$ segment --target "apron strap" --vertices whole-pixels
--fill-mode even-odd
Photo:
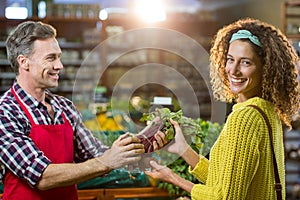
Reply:
[[[12,86],[11,91],[12,93],[21,107],[22,109],[23,110],[30,121],[32,125],[37,125],[34,121],[32,117],[29,112],[25,106],[21,101],[19,97],[17,95],[14,89],[13,88]],[[62,112],[62,116],[65,124],[66,121],[67,123],[67,120],[64,114],[64,112]]]
[[[25,106],[21,101],[15,92],[16,91],[12,88],[14,87],[11,87],[11,91],[14,96],[24,112],[25,112],[26,115],[30,121],[32,125],[36,125],[32,117],[29,112]]]

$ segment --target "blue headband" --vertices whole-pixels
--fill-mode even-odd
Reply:
[[[236,40],[241,39],[248,39],[253,43],[260,47],[262,47],[262,45],[259,40],[257,36],[253,35],[250,31],[246,30],[239,30],[239,31],[233,34],[229,42],[230,43],[231,43]]]

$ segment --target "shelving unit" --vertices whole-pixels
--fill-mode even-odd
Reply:
[[[79,18],[65,18],[57,14],[52,16],[41,19],[34,17],[26,20],[41,21],[53,25],[57,30],[57,38],[63,51],[62,58],[64,69],[60,80],[59,87],[53,90],[57,93],[64,96],[71,97],[75,90],[79,91],[85,88],[73,87],[78,69],[84,64],[90,66],[85,68],[89,71],[79,76],[88,80],[93,74],[93,69],[106,66],[111,56],[124,48],[118,41],[113,41],[113,44],[109,44],[113,52],[108,52],[104,49],[95,53],[94,59],[92,59],[90,54],[94,47],[117,33],[140,28],[147,28],[152,27],[166,29],[179,32],[186,35],[203,46],[208,53],[210,46],[210,42],[218,28],[217,21],[212,14],[204,13],[199,13],[198,15],[183,13],[169,14],[166,21],[149,25],[137,18],[129,15],[109,17],[109,19],[104,21],[94,18],[89,18],[85,17]],[[106,96],[110,97],[117,82],[129,71],[144,64],[153,63],[164,65],[174,69],[187,80],[195,92],[198,99],[202,119],[209,119],[211,114],[211,105],[209,93],[203,78],[186,59],[172,53],[157,49],[142,49],[133,52],[129,52],[117,59],[107,67],[103,74],[99,79],[99,83],[109,89]],[[164,76],[158,71],[144,75],[149,77],[153,76],[160,77],[161,80],[165,79],[174,80],[172,88],[167,88],[162,85],[149,83],[141,86],[135,90],[132,96],[139,96],[150,102],[154,96],[170,96],[176,98],[172,91],[174,87],[180,88],[182,84],[172,75]],[[0,58],[0,72],[1,70],[0,82],[2,85],[0,93],[2,93],[8,89],[14,79],[14,74],[11,70],[6,57]],[[0,45],[1,55],[6,55],[4,42],[9,31],[24,20],[9,20],[4,18],[0,18]],[[192,52],[194,50],[189,47],[182,45],[182,52]],[[132,91],[132,85],[128,84],[122,86],[124,90]],[[148,38],[131,38],[133,43]],[[180,47],[180,41],[167,41],[176,44]],[[85,39],[93,37],[89,42]],[[153,42],[159,42],[159,37]],[[120,30],[114,32],[114,28]],[[182,92],[186,89],[182,87]]]
[[[299,31],[300,26],[299,22],[300,16],[300,11],[299,13],[300,7],[300,1],[298,0],[294,1],[287,1],[283,3],[282,4],[282,12],[281,10],[282,16],[282,25],[283,31],[286,35],[289,38],[300,39],[300,29]]]
[[[295,125],[291,131],[286,130],[284,139],[285,143],[286,159],[286,180],[287,198],[292,200],[296,200],[300,199],[300,139],[300,132],[299,121],[295,121],[293,124]],[[288,1],[282,3],[282,8],[281,12],[282,18],[282,27],[283,33],[285,33],[292,43],[298,54],[300,56],[300,0]]]
[[[98,32],[98,37],[90,39],[86,37],[84,31],[91,32],[95,30],[99,21],[98,19],[89,19],[85,18],[77,19],[68,19],[56,17],[43,18],[45,19],[34,18],[26,19],[26,20],[39,21],[50,24],[57,29],[57,38],[59,42],[61,48],[63,52],[62,57],[62,62],[64,66],[63,72],[61,75],[60,84],[58,88],[53,89],[56,93],[70,98],[74,89],[73,86],[76,74],[78,69],[82,64],[86,57],[90,52],[100,41],[100,32]],[[1,38],[0,47],[1,54],[0,61],[0,82],[1,86],[0,93],[5,92],[11,85],[15,78],[15,75],[11,68],[7,59],[6,54],[5,41],[7,37],[9,32],[20,23],[25,20],[9,20],[5,18],[0,18],[0,29],[2,30],[0,40]],[[92,68],[99,64],[96,59],[92,60],[86,61],[83,64],[88,65]],[[86,77],[80,76],[84,78],[89,79],[88,74]],[[82,88],[76,88],[76,90],[80,90]],[[95,42],[95,38],[99,40]]]
[[[107,67],[101,80],[101,84],[108,88],[109,97],[112,93],[115,86],[122,76],[133,72],[129,70],[137,69],[144,64],[153,63],[153,68],[157,63],[171,68],[184,77],[189,83],[194,90],[198,99],[199,105],[201,112],[201,117],[205,119],[209,119],[211,114],[211,104],[208,90],[203,78],[195,69],[193,65],[179,55],[159,49],[148,49],[145,48],[129,52],[117,58]],[[153,24],[148,24],[138,19],[129,16],[119,17],[111,17],[102,23],[103,25],[102,31],[103,40],[112,37],[116,34],[121,34],[127,31],[146,28],[159,28],[166,29],[182,33],[201,44],[208,52],[210,48],[210,42],[213,36],[216,32],[218,28],[216,20],[212,18],[206,19],[201,19],[197,16],[184,14],[168,15],[166,21],[160,22]],[[135,90],[132,96],[140,96],[150,102],[154,96],[167,96],[176,98],[172,91],[173,88],[167,88],[159,84],[151,84],[151,76],[161,80],[174,80],[173,86],[179,88],[182,86],[182,92],[186,89],[177,77],[171,74],[165,75],[163,71],[153,70],[151,73],[139,74],[139,78],[149,79],[149,84],[143,85]],[[110,56],[115,54],[124,50],[124,42],[115,40],[114,47],[110,46],[111,52],[106,51],[107,59],[110,60]],[[180,45],[182,41],[171,41],[170,39],[169,43],[173,43],[180,46],[180,51],[192,55],[194,53],[192,48],[184,45]],[[130,47],[130,40],[134,44],[146,40],[148,36],[146,35],[142,38],[127,38],[125,48]],[[125,85],[122,90],[130,92],[134,84],[134,79],[131,84]],[[154,37],[152,34],[151,39],[153,43],[163,42],[160,36]],[[105,61],[102,65],[109,65]]]
[[[295,0],[293,1],[287,1],[283,3],[282,4],[281,10],[282,26],[282,30],[291,41],[293,44],[299,56],[300,56],[300,2],[299,0]]]
[[[298,127],[298,129],[294,129],[290,131],[286,131],[285,134],[285,146],[286,156],[285,154],[286,160],[286,181],[287,197],[292,200],[296,200],[300,199],[300,191],[296,191],[300,183],[300,166],[299,168],[300,162],[300,131]]]
[[[41,19],[34,17],[26,20],[41,21],[53,25],[57,30],[57,38],[63,52],[62,57],[62,62],[64,65],[64,69],[59,81],[59,87],[53,90],[56,93],[68,97],[75,92],[85,90],[84,79],[80,87],[72,88],[78,71],[83,66],[87,66],[85,73],[80,74],[80,78],[90,80],[96,68],[106,65],[111,55],[105,48],[101,51],[93,51],[95,47],[101,42],[112,36],[113,27],[118,27],[122,31],[145,27],[145,23],[127,16],[112,18],[106,21],[101,21],[98,19],[84,18],[65,18],[61,16],[51,15],[48,17]],[[196,72],[191,63],[177,55],[157,49],[142,49],[122,56],[113,62],[99,79],[99,83],[108,89],[107,97],[111,96],[116,83],[129,71],[137,66],[149,63],[158,63],[169,67],[177,71],[188,80],[190,84],[196,91],[199,102],[199,106],[202,112],[200,116],[204,119],[209,119],[210,115],[210,97],[205,84],[201,76]],[[169,16],[166,22],[157,23],[155,27],[160,28],[164,28],[180,32],[189,36],[204,46],[207,51],[209,50],[212,37],[217,31],[216,19],[200,19],[194,16],[183,14],[178,15]],[[1,85],[0,94],[7,90],[15,79],[15,75],[11,70],[6,57],[5,42],[7,36],[10,30],[25,20],[10,20],[4,18],[0,18],[0,49],[2,57],[0,57],[0,83]],[[136,95],[151,101],[154,96],[174,96],[171,90],[174,88],[185,90],[185,88],[180,88],[182,83],[170,76],[161,76],[160,70],[149,74],[145,74],[145,76],[155,76],[161,79],[173,79],[173,88],[166,88],[158,84],[151,84],[143,85],[135,90],[132,96]],[[105,190],[105,195],[115,196],[120,198],[137,197],[169,196],[168,192],[154,188],[150,188],[136,189],[117,190]],[[83,199],[94,198],[103,190],[98,190],[94,197],[94,191],[79,191]],[[115,47],[114,52],[120,50],[125,47],[115,41],[111,45]],[[132,91],[132,85],[123,85],[123,90]],[[182,51],[191,51],[190,47],[182,46]],[[176,43],[180,46],[180,41],[168,41],[171,43]],[[132,42],[137,42],[139,38],[132,38]],[[92,102],[86,95],[84,98]],[[132,82],[136,82],[133,78]],[[91,35],[92,40],[89,39]]]

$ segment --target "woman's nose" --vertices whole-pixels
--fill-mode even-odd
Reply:
[[[238,74],[240,72],[240,68],[238,63],[236,62],[232,63],[231,63],[229,67],[228,67],[230,75],[231,74]]]

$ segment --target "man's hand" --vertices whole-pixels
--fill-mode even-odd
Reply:
[[[102,156],[79,163],[72,163],[50,164],[45,170],[40,180],[37,184],[36,187],[41,190],[46,190],[58,187],[62,187],[67,186],[85,181],[95,177],[98,177],[108,173],[112,170],[123,166],[130,163],[136,163],[141,159],[141,155],[144,153],[144,146],[141,144],[139,138],[133,137],[128,133],[127,134],[122,135],[113,143],[111,148],[104,152]]]
[[[138,162],[141,158],[141,154],[144,153],[144,146],[141,144],[139,139],[135,137],[133,137],[128,133],[122,135],[112,144],[111,148],[104,152],[102,156],[98,158],[98,160],[102,165],[106,166],[110,170],[114,169],[119,168],[127,164],[134,163]]]

